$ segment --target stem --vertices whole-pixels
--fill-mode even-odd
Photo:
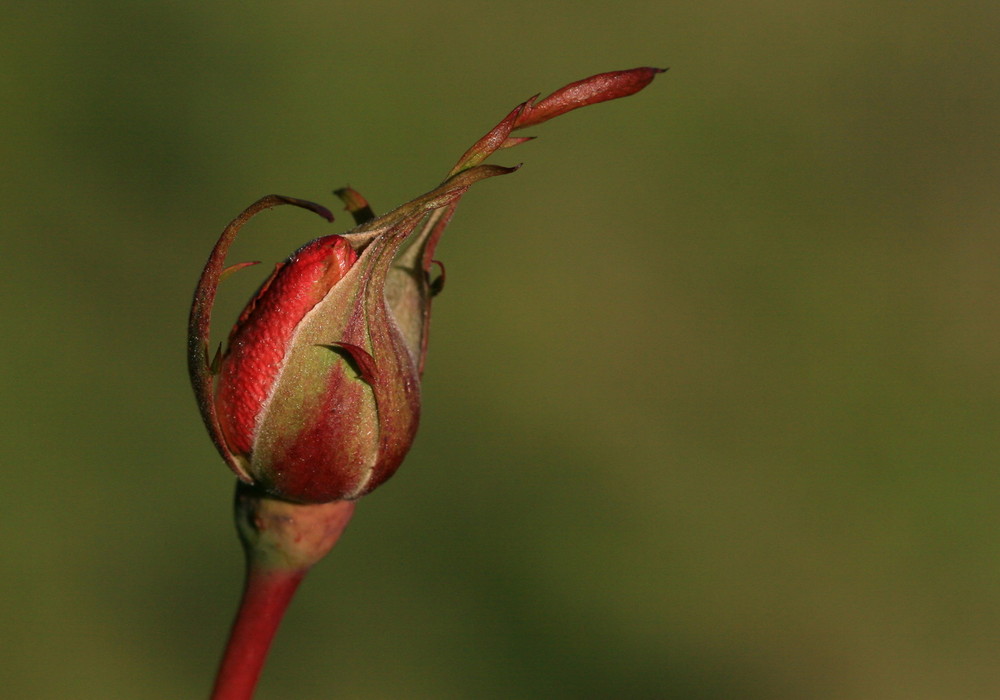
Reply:
[[[247,568],[245,585],[242,598],[220,666],[211,698],[215,700],[248,700],[252,697],[272,641],[287,607],[308,570],[292,571],[261,569],[250,564]]]
[[[283,616],[299,585],[311,567],[325,556],[337,541],[353,514],[354,502],[338,501],[319,504],[298,504],[276,499],[250,485],[238,481],[235,502],[235,519],[246,556],[246,577],[241,601],[220,666],[211,700],[251,700],[271,643]]]

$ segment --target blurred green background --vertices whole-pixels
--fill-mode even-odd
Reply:
[[[493,160],[526,167],[470,191],[438,252],[448,269],[448,287],[436,303],[420,436],[400,474],[362,503],[343,541],[306,582],[279,633],[258,698],[688,698],[931,699],[1000,697],[1000,362],[1000,6],[982,2],[620,2],[610,3],[67,2],[7,3],[0,32],[5,338],[3,342],[0,695],[12,698],[196,698],[205,696],[238,598],[242,561],[229,516],[232,481],[199,422],[184,368],[184,333],[190,294],[209,249],[227,221],[255,198],[274,191],[334,204],[329,190],[350,182],[383,211],[436,185],[464,149],[522,99],[594,73],[644,64],[672,67],[639,96],[587,109],[529,131],[541,138]],[[276,261],[309,238],[348,227],[346,213],[332,227],[285,209],[255,220],[231,258]],[[260,278],[243,272],[224,291],[216,329],[224,329]]]

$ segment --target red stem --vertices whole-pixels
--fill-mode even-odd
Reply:
[[[308,568],[289,570],[257,567],[250,563],[247,569],[245,585],[241,601],[220,666],[211,698],[213,700],[251,700],[270,646],[287,607]]]

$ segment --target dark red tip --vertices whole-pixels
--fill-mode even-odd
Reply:
[[[577,108],[635,94],[647,86],[660,73],[666,70],[652,67],[642,67],[633,69],[598,74],[565,86],[535,104],[530,101],[517,120],[514,130],[542,123]]]

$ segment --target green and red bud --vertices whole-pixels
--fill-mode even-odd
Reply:
[[[189,325],[189,368],[202,415],[218,451],[240,479],[275,497],[304,504],[358,498],[388,479],[402,462],[416,434],[420,410],[420,382],[426,350],[431,299],[438,287],[432,277],[434,250],[462,195],[477,181],[517,169],[482,164],[494,151],[529,140],[510,133],[587,105],[633,94],[647,85],[660,69],[640,68],[597,75],[564,87],[543,100],[522,103],[463,155],[441,186],[380,217],[373,217],[365,199],[349,188],[337,192],[360,225],[345,234],[321,237],[307,244],[281,263],[245,308],[229,336],[225,351],[209,361],[208,342],[211,313],[218,285],[227,274],[247,264],[224,268],[224,259],[239,229],[258,212],[287,203],[333,219],[326,209],[311,202],[273,195],[254,203],[227,227],[209,257],[195,294]]]

